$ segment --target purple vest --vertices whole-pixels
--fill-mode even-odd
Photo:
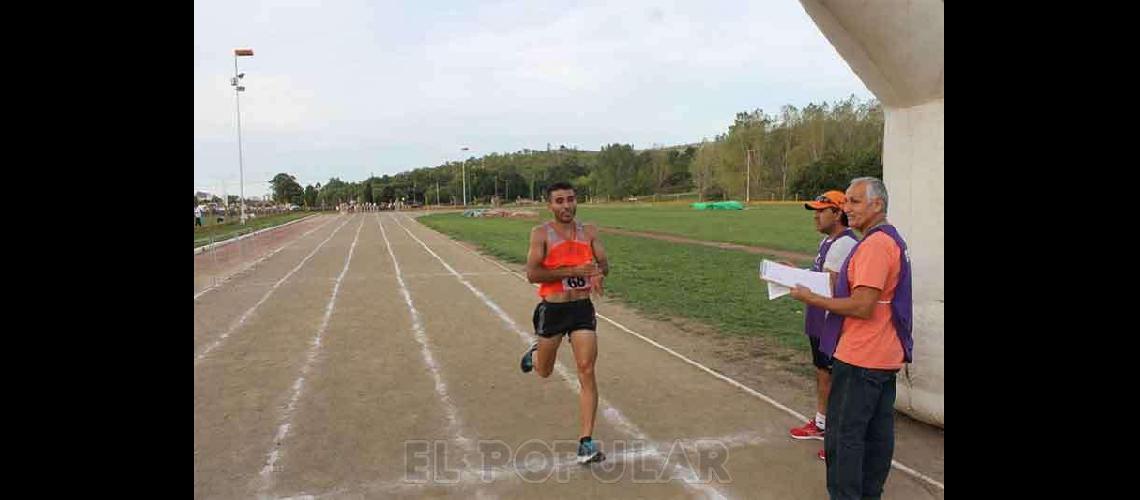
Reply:
[[[906,244],[894,227],[888,224],[882,224],[868,231],[852,250],[845,261],[836,283],[835,298],[844,298],[850,296],[848,276],[847,272],[850,260],[855,254],[862,242],[875,232],[882,231],[893,239],[900,248],[901,262],[898,280],[890,306],[892,319],[904,352],[904,361],[909,364],[912,360],[913,339],[912,334],[912,295],[910,262]],[[825,320],[825,324],[820,343],[820,351],[830,356],[834,355],[839,339],[845,317],[837,314],[829,314]]]
[[[808,305],[805,312],[805,332],[809,337],[817,339],[821,337],[824,327],[824,320],[827,315],[824,309]],[[821,241],[819,251],[811,269],[813,272],[823,272],[826,257],[832,245],[841,238],[846,237],[850,237],[857,242],[858,238],[852,230],[848,228],[839,236],[832,240],[825,238]]]

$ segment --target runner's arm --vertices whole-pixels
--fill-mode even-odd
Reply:
[[[867,286],[858,286],[852,292],[850,297],[842,298],[829,298],[816,294],[806,287],[800,286],[793,288],[790,296],[809,305],[822,308],[835,314],[862,319],[870,319],[875,306],[882,294],[882,290]]]
[[[593,251],[598,267],[603,275],[608,276],[609,269],[608,258],[601,241],[598,236],[598,230],[597,226],[591,225],[586,225],[587,231],[590,234]]]

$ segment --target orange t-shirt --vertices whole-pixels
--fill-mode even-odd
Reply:
[[[852,256],[847,269],[849,290],[853,291],[856,287],[863,286],[879,289],[882,293],[869,319],[845,317],[834,357],[848,364],[865,368],[891,370],[903,368],[904,353],[894,325],[890,306],[901,271],[900,248],[889,235],[880,231],[872,234],[863,240]]]
[[[543,225],[547,233],[547,249],[542,264],[545,269],[555,269],[559,267],[573,267],[594,262],[594,257],[592,245],[581,222],[575,221],[574,230],[571,235],[572,239],[566,240],[554,230],[552,223],[547,223]],[[550,295],[568,290],[589,290],[593,283],[586,277],[571,277],[554,282],[547,282],[541,283],[538,292],[539,296],[544,298]]]

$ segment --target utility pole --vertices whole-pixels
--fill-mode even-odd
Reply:
[[[746,162],[747,166],[746,173],[746,205],[750,200],[750,159],[752,151],[751,149],[746,149]]]

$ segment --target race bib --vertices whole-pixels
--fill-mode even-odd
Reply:
[[[588,290],[591,286],[589,278],[585,277],[567,277],[562,280],[562,284],[565,290]]]

